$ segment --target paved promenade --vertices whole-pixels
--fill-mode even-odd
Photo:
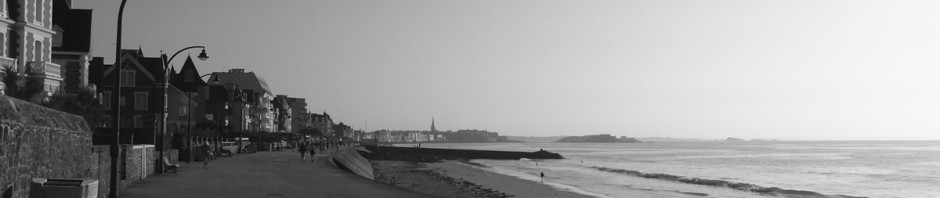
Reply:
[[[422,195],[370,180],[335,168],[328,163],[325,155],[317,155],[315,163],[301,161],[297,152],[284,151],[282,152],[262,152],[222,158],[215,161],[211,161],[209,169],[204,169],[201,162],[181,163],[183,166],[177,174],[154,175],[134,184],[127,190],[119,195],[123,198],[134,198],[199,197],[220,197],[229,198],[244,197],[248,198],[267,197],[384,197],[392,198],[399,197],[427,197]]]

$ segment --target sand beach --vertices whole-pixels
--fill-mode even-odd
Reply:
[[[436,197],[457,197],[461,198],[494,197],[549,198],[556,197],[560,198],[579,197],[597,197],[578,193],[544,184],[511,176],[495,173],[487,170],[483,167],[458,161],[449,160],[433,163],[429,163],[398,161],[384,161],[376,160],[372,162],[375,169],[376,180],[385,183],[392,184],[401,188]]]

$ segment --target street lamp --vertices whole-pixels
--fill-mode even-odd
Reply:
[[[169,59],[164,59],[163,63],[164,69],[163,76],[164,80],[163,85],[162,94],[164,98],[163,102],[162,123],[163,126],[161,130],[162,139],[161,142],[162,148],[160,152],[161,157],[164,157],[165,143],[166,128],[167,124],[166,123],[168,115],[167,116],[168,106],[168,98],[167,91],[169,83],[168,81],[169,75],[169,65],[174,58],[178,55],[184,51],[191,49],[201,48],[202,49],[201,53],[196,57],[202,60],[206,60],[210,57],[205,53],[205,46],[191,46],[182,49],[173,54]],[[189,152],[189,158],[187,158],[187,162],[191,162],[193,153],[191,147],[192,147],[191,142],[189,138],[191,138],[191,107],[186,109],[190,111],[189,113],[187,125],[189,129],[187,137],[187,141],[190,141],[187,143]],[[188,102],[188,107],[192,101],[191,96],[187,95],[190,99]],[[166,54],[162,54],[161,58],[165,57]],[[162,163],[156,163],[158,164],[162,165]],[[160,172],[162,173],[162,166]]]
[[[117,168],[118,166],[119,146],[120,142],[121,110],[120,106],[121,90],[121,77],[120,73],[121,63],[122,33],[123,14],[127,0],[122,0],[118,12],[116,35],[115,56],[114,71],[116,72],[114,77],[115,87],[114,93],[112,97],[113,109],[113,119],[112,123],[115,135],[114,138],[115,138],[110,147],[111,153],[109,187],[108,198],[118,198],[118,184],[117,186],[118,174]],[[167,76],[165,71],[164,74],[164,118],[163,116],[164,126],[162,131],[165,135],[166,107],[166,98]],[[203,51],[199,54],[198,58],[204,60],[209,58],[206,54],[203,46]],[[170,61],[164,61],[164,69],[166,69],[166,64]],[[161,159],[163,156],[163,152],[161,149]],[[177,56],[175,53],[173,57]]]
[[[208,59],[209,58],[206,53],[204,47],[202,47],[202,49],[201,53],[196,57],[203,61]],[[178,51],[177,53],[179,53]]]
[[[215,122],[216,133],[216,141],[220,141],[218,140],[221,139],[222,123],[225,119],[225,117],[220,110],[224,110],[226,103],[225,94],[217,94],[220,93],[225,92],[224,87],[222,87],[220,78],[217,74],[210,79],[209,84],[210,88],[208,93],[210,100],[215,106],[215,116],[212,117]],[[222,147],[221,142],[217,146],[220,152]],[[213,73],[202,75],[205,76],[210,75]]]
[[[111,153],[109,187],[109,191],[108,198],[117,198],[118,196],[117,188],[118,172],[117,170],[118,162],[120,138],[120,118],[121,112],[120,107],[121,85],[121,74],[120,70],[121,66],[121,57],[122,25],[124,8],[127,0],[122,0],[119,8],[116,31],[115,59],[114,70],[115,89],[112,101],[113,109],[113,120],[112,125],[115,134],[114,139],[110,148]]]

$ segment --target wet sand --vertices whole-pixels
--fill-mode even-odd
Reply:
[[[461,198],[494,197],[545,198],[560,197],[593,197],[556,188],[549,185],[491,172],[469,164],[455,161],[447,161],[436,163],[418,163],[399,161],[372,161],[377,181],[392,184],[405,189],[436,197],[456,197]]]

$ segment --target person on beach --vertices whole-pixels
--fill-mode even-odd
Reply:
[[[299,151],[301,155],[301,159],[304,160],[305,160],[305,155],[307,151],[307,147],[306,143],[301,142],[298,147],[299,147],[298,150]]]
[[[540,172],[541,182],[542,183],[544,183],[544,175],[545,177],[544,172]]]
[[[200,146],[200,149],[205,156],[203,157],[204,167],[204,168],[208,169],[208,162],[211,155],[212,155],[210,143],[206,142],[204,144]]]

